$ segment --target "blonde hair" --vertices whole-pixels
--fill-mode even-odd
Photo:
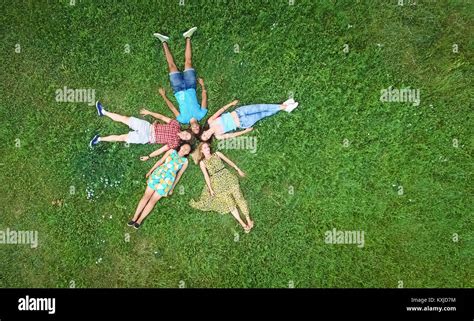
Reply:
[[[199,163],[204,157],[202,152],[202,148],[204,144],[209,144],[206,142],[200,142],[195,150],[191,155],[192,158],[195,163],[195,164],[199,164]]]

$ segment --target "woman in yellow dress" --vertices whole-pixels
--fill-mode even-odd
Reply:
[[[204,176],[207,186],[204,187],[199,200],[195,201],[191,199],[190,206],[197,209],[205,211],[214,211],[223,214],[230,212],[244,229],[246,233],[250,232],[255,223],[250,219],[247,203],[242,194],[239,184],[238,177],[232,173],[225,167],[224,162],[234,168],[242,178],[245,175],[235,164],[220,152],[211,153],[210,147],[208,143],[202,143],[198,146],[194,161],[199,164]],[[241,219],[238,208],[244,216],[246,223]]]

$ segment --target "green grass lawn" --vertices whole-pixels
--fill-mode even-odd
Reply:
[[[186,0],[183,7],[176,1],[74,1],[9,1],[0,2],[1,63],[0,142],[0,230],[37,230],[39,235],[39,247],[0,244],[0,287],[290,287],[452,287],[473,287],[474,254],[472,162],[473,148],[473,27],[474,5],[472,1],[405,1],[366,1],[302,0],[252,1],[234,0],[206,1]],[[158,31],[171,35],[170,46],[180,69],[184,63],[184,40],[180,34],[192,26],[199,28],[193,39],[193,64],[207,84],[210,114],[235,98],[243,105],[254,103],[280,103],[293,93],[300,106],[292,114],[281,113],[257,124],[250,136],[257,138],[257,150],[221,150],[248,174],[240,183],[256,227],[247,236],[231,216],[193,210],[187,202],[198,198],[205,183],[199,167],[191,163],[172,197],[161,200],[138,232],[126,226],[145,188],[145,174],[154,163],[138,161],[157,147],[105,143],[92,150],[87,145],[93,134],[127,133],[128,127],[100,117],[88,103],[62,103],[55,100],[57,88],[91,88],[107,108],[121,114],[138,116],[142,106],[172,116],[156,91],[162,85],[171,93],[166,63],[160,46],[152,34]],[[379,101],[381,90],[387,87],[420,89],[421,104]],[[365,246],[326,244],[325,232],[335,229],[364,231]],[[87,199],[86,189],[94,189],[94,198]]]

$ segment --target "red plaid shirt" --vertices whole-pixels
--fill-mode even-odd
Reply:
[[[180,144],[180,139],[177,135],[181,130],[179,123],[175,120],[171,120],[168,124],[164,124],[154,123],[153,126],[154,139],[153,142],[157,144],[161,144],[166,145],[171,149],[176,149]]]

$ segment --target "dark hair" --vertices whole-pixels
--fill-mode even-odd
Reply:
[[[190,150],[187,155],[191,154],[193,151],[192,145],[188,143],[184,143],[180,145],[178,150],[180,150],[183,146],[188,145],[190,148]]]
[[[192,131],[192,126],[191,122],[190,122],[188,130],[189,129],[194,135],[200,135],[201,133],[201,126],[197,120],[196,119],[196,124],[197,124],[199,128],[199,132],[196,134],[193,132]]]
[[[191,138],[189,140],[185,140],[181,139],[183,142],[188,143],[192,146],[193,145],[194,145],[196,139],[195,134],[189,129],[187,129],[182,132],[186,132],[190,134]]]
[[[210,126],[208,122],[206,122],[204,126],[201,127],[201,130],[199,134],[198,135],[199,140],[202,142],[208,142],[210,141],[212,137],[211,138],[207,140],[203,140],[202,137],[203,132],[209,130],[210,128]]]

